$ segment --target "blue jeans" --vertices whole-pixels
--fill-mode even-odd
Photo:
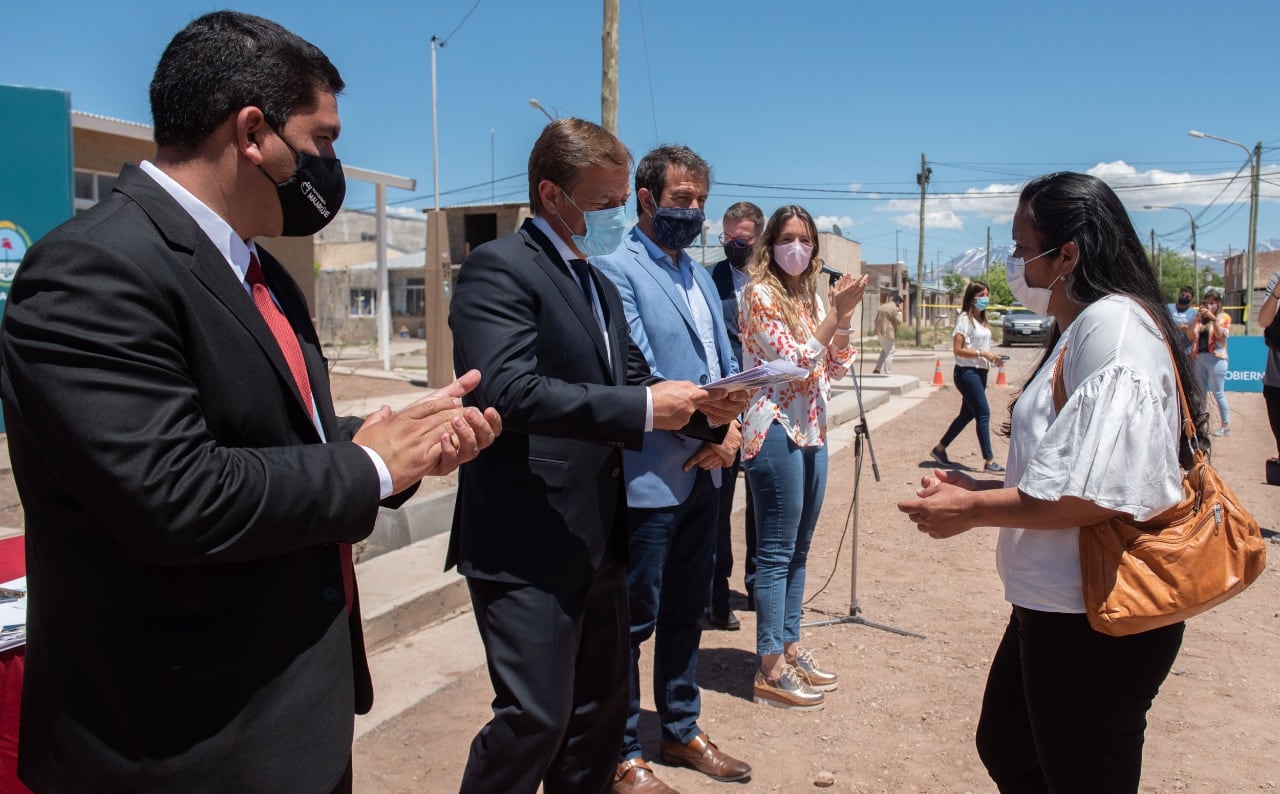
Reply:
[[[757,616],[757,653],[762,656],[782,654],[786,644],[798,642],[808,552],[825,494],[828,455],[826,447],[799,447],[790,440],[782,426],[775,422],[770,428],[758,454],[744,464],[755,507],[758,539],[755,596]]]
[[[628,577],[631,655],[630,706],[620,760],[643,756],[638,734],[640,707],[639,657],[641,644],[654,634],[653,695],[664,740],[685,744],[699,735],[700,693],[696,679],[698,649],[701,637],[701,621],[709,602],[719,505],[719,489],[713,486],[709,472],[699,469],[690,496],[678,506],[654,509],[630,508],[628,514],[630,555]]]
[[[1225,391],[1225,380],[1228,367],[1227,360],[1218,358],[1211,353],[1198,353],[1192,361],[1195,373],[1201,389],[1212,393],[1217,402],[1221,422],[1224,426],[1229,424],[1229,409]]]
[[[970,421],[976,420],[976,431],[984,460],[993,460],[993,455],[989,431],[990,411],[985,391],[987,382],[988,370],[975,367],[954,366],[953,380],[962,397],[962,403],[960,411],[947,430],[940,442],[941,446],[948,447]]]

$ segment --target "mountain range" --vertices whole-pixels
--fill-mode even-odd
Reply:
[[[969,277],[974,277],[983,272],[986,264],[986,253],[983,247],[968,250],[939,266],[940,273],[953,272]],[[1202,251],[1198,251],[1197,258],[1202,267],[1209,267],[1217,274],[1223,274],[1224,261],[1228,254],[1224,252]],[[1004,261],[1012,252],[1011,246],[991,246],[991,261]],[[1280,239],[1259,240],[1257,246],[1259,252],[1280,250]],[[1175,252],[1179,255],[1190,258],[1191,253],[1190,248]],[[1235,250],[1233,254],[1241,251]]]

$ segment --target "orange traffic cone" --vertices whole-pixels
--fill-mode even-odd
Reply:
[[[1008,386],[1008,384],[1004,368],[1003,363],[998,368],[998,374],[995,386]]]
[[[937,386],[944,385],[943,375],[942,375],[940,359],[936,359],[935,366],[935,372],[933,378],[932,385]]]

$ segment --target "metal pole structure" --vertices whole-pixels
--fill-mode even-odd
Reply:
[[[931,171],[927,164],[926,154],[921,153],[921,172],[916,176],[920,189],[919,238],[917,266],[917,282],[915,302],[916,325],[915,342],[918,348],[921,344],[921,327],[923,320],[923,278],[925,223],[925,194]]]
[[[1155,209],[1170,209],[1182,211],[1187,214],[1190,223],[1191,237],[1191,248],[1193,256],[1194,284],[1195,298],[1198,302],[1201,294],[1200,285],[1200,272],[1198,266],[1196,231],[1196,224],[1194,216],[1187,208],[1165,205],[1144,205],[1144,209],[1150,210]]]
[[[491,204],[496,204],[496,173],[495,136],[495,130],[491,127]]]
[[[1245,290],[1245,308],[1242,313],[1243,333],[1247,335],[1254,299],[1254,283],[1256,275],[1257,230],[1258,207],[1260,199],[1259,186],[1260,180],[1262,144],[1260,140],[1253,149],[1251,174],[1252,180],[1246,281]]]
[[[604,0],[604,21],[602,37],[603,58],[602,62],[601,125],[606,130],[616,136],[618,132],[618,42],[619,20],[619,0]]]
[[[1248,335],[1248,326],[1253,300],[1253,285],[1256,268],[1256,239],[1257,211],[1259,200],[1259,191],[1261,144],[1260,140],[1252,150],[1239,142],[1191,129],[1187,135],[1202,139],[1207,138],[1234,145],[1244,150],[1251,167],[1251,181],[1248,250],[1246,258],[1244,309],[1242,313],[1243,333]]]
[[[540,103],[536,98],[532,98],[528,101],[531,106],[539,111],[548,118],[549,122],[552,122],[556,120]]]
[[[391,310],[389,288],[389,275],[387,257],[387,242],[386,185],[379,181],[375,186],[376,204],[376,254],[378,274],[378,338],[384,371],[391,370],[390,351],[390,324]]]
[[[430,40],[431,80],[432,100],[432,132],[433,166],[434,210],[440,210],[438,135],[437,110],[436,52],[437,46],[443,46],[443,42],[438,45],[439,37],[433,35]]]

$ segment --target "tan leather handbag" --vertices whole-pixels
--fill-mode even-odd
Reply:
[[[1116,518],[1080,528],[1079,539],[1083,596],[1090,627],[1109,636],[1125,636],[1173,624],[1209,609],[1241,592],[1259,576],[1266,564],[1266,550],[1257,521],[1240,504],[1232,491],[1213,469],[1198,442],[1186,397],[1174,364],[1174,376],[1178,386],[1184,433],[1193,452],[1194,464],[1184,473],[1182,502],[1145,523]],[[1065,345],[1055,364],[1052,386],[1055,406],[1059,412],[1067,399],[1061,371]]]

